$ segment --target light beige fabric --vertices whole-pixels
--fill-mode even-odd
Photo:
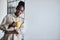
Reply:
[[[3,28],[1,29],[11,31],[15,30],[20,34],[6,34],[5,32],[4,37],[3,36],[0,40],[21,40],[22,38],[22,34],[23,34],[21,29],[23,28],[23,24],[22,24],[21,28],[14,28],[12,27],[8,29],[8,25],[12,23],[14,20],[14,22],[19,21],[23,23],[24,20],[24,18],[20,16],[18,17],[16,17],[14,13],[12,14],[8,14],[3,20],[0,26],[0,28]]]

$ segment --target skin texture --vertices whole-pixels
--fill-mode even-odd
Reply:
[[[24,7],[22,6],[21,6],[17,8],[15,14],[17,18],[24,10]],[[8,26],[11,27],[11,26],[14,27],[16,26],[16,23],[15,22],[11,22],[13,23]]]
[[[22,6],[21,6],[17,8],[15,14],[17,18],[24,10],[24,7]],[[5,31],[6,33],[11,34],[17,34],[19,33],[15,30],[13,31]],[[13,23],[9,25],[9,29],[11,27],[15,27],[16,25],[16,23],[15,22],[11,22]]]
[[[17,18],[24,10],[24,7],[22,6],[21,6],[17,8],[15,14]]]

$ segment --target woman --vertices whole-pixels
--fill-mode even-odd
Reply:
[[[2,22],[0,26],[0,29],[4,31],[4,33],[5,33],[3,38],[0,39],[1,40],[21,40],[22,38],[22,33],[21,28],[23,27],[24,19],[24,18],[20,16],[23,12],[25,8],[25,3],[22,1],[21,0],[18,4],[18,6],[16,8],[16,12],[15,13],[6,15]],[[21,23],[20,27],[16,27],[16,23],[17,21],[21,22]]]

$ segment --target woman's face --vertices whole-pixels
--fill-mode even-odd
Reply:
[[[22,6],[21,6],[17,8],[16,11],[16,15],[18,16],[24,11],[24,7]]]

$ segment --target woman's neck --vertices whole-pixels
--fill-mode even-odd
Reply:
[[[14,13],[16,17],[20,16],[16,14],[18,13]]]

